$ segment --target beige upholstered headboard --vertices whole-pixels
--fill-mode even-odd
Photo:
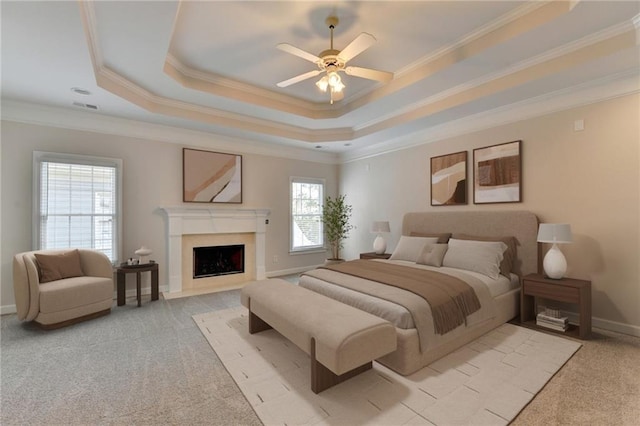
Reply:
[[[538,219],[533,213],[526,211],[470,211],[468,212],[418,212],[406,213],[403,219],[402,235],[408,235],[412,232],[431,233],[439,233],[446,232],[471,234],[479,236],[489,236],[494,237],[515,236],[517,243],[517,259],[513,272],[522,276],[538,272],[538,246],[537,241]]]

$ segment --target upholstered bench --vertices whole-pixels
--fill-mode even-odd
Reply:
[[[249,283],[243,288],[241,294],[242,304],[249,309],[249,333],[254,333],[273,328],[311,356],[311,390],[317,393],[371,368],[373,360],[394,351],[397,343],[395,328],[390,322],[317,293],[280,279],[268,279]]]

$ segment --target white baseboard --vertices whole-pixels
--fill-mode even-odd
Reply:
[[[321,263],[320,265],[308,266],[288,269],[275,271],[270,271],[266,272],[266,277],[271,278],[281,276],[297,274],[311,270],[323,265]]]
[[[17,312],[15,303],[12,305],[4,305],[0,306],[0,315],[11,314],[15,313]]]
[[[592,326],[604,330],[616,332],[633,336],[640,337],[640,326],[631,325],[599,318],[592,318]]]
[[[633,336],[640,337],[640,326],[631,325],[604,319],[595,317],[592,317],[592,328],[598,328],[603,330],[610,331]],[[563,311],[568,316],[570,324],[578,324],[578,320],[579,318],[578,313],[573,312],[569,312]]]

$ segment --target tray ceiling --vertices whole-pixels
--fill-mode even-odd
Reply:
[[[622,78],[638,78],[640,57],[638,46],[639,2],[619,1],[557,1],[548,2],[526,1],[300,2],[177,2],[173,1],[115,2],[2,2],[2,100],[71,108],[73,103],[98,106],[95,113],[194,130],[253,143],[341,152],[389,145],[410,135],[419,140],[421,132],[531,100]],[[394,72],[394,79],[386,84],[341,74],[346,87],[344,100],[330,104],[328,94],[320,92],[314,85],[320,76],[280,89],[275,83],[314,69],[314,64],[275,48],[278,43],[288,43],[317,55],[329,47],[329,31],[324,20],[331,14],[341,19],[334,33],[334,47],[340,51],[362,32],[373,34],[378,41],[348,64]],[[69,90],[78,86],[92,93],[85,97]]]

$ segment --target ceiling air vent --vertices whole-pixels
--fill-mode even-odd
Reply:
[[[73,102],[73,105],[82,108],[94,110],[98,110],[98,106],[90,104],[88,104],[77,102]]]

